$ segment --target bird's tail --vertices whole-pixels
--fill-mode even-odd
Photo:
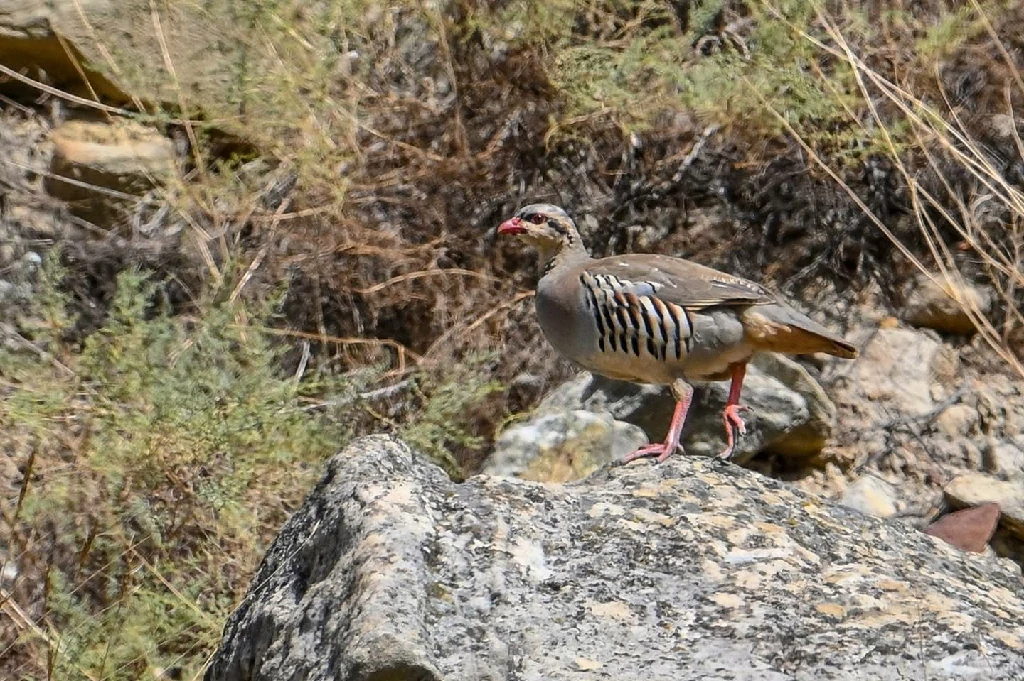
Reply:
[[[796,355],[820,352],[847,359],[855,359],[858,355],[858,350],[854,345],[834,334],[793,308],[779,304],[768,304],[749,307],[743,314],[747,338],[760,350]]]

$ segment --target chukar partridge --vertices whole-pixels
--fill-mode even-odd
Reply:
[[[624,462],[655,455],[661,463],[679,447],[681,432],[693,393],[690,381],[732,380],[723,416],[728,444],[719,456],[726,460],[732,455],[737,437],[746,432],[739,401],[747,362],[755,352],[764,351],[795,355],[821,352],[843,358],[856,358],[856,348],[791,307],[758,284],[683,259],[655,254],[633,254],[593,259],[587,251],[573,220],[559,207],[547,204],[527,205],[497,228],[498,235],[517,235],[537,249],[543,268],[535,299],[538,320],[545,337],[560,354],[587,370],[614,379],[643,383],[670,385],[677,404],[664,442],[643,447],[625,456]]]

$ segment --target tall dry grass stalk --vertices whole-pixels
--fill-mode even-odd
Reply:
[[[859,127],[866,140],[880,132],[883,150],[904,181],[914,220],[931,259],[924,261],[865,202],[781,111],[771,106],[752,85],[749,90],[757,95],[805,151],[811,160],[839,185],[910,263],[943,289],[972,320],[982,338],[1015,372],[1024,377],[1020,348],[1016,342],[1024,325],[1018,293],[1024,285],[1024,193],[996,167],[991,151],[975,138],[937,77],[944,106],[940,109],[926,102],[922,96],[872,67],[841,30],[839,20],[821,5],[816,6],[817,25],[827,37],[827,42],[792,22],[773,3],[764,3],[765,10],[823,53],[850,67],[868,114],[865,118],[843,105],[851,123]],[[980,310],[974,297],[965,294],[969,283],[955,253],[966,249],[981,261],[987,280],[1002,298],[1002,321]],[[971,0],[971,5],[1000,54],[1020,94],[1024,96],[1024,80],[978,0]],[[1018,156],[1024,160],[1024,144],[1016,128],[1010,92],[1005,92],[1006,114],[1014,124],[1009,126]],[[965,195],[951,176],[952,171],[968,175],[975,185],[972,195]],[[938,196],[934,187],[925,186],[922,167],[927,169],[947,196]],[[982,220],[982,210],[993,206],[1001,217],[998,221]],[[897,123],[903,131],[898,139],[892,131]],[[882,113],[883,104],[896,114]],[[914,158],[914,167],[906,159]]]

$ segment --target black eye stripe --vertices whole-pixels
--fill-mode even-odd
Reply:
[[[558,219],[543,213],[529,213],[520,215],[520,219],[535,225],[542,225],[546,223],[548,226],[560,235],[565,235],[569,234],[569,229]]]

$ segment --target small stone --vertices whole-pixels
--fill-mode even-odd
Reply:
[[[893,517],[897,512],[895,488],[887,482],[873,475],[863,475],[848,485],[841,499],[843,505],[865,514],[883,518]]]
[[[993,298],[992,290],[962,281],[958,282],[935,281],[922,274],[910,286],[910,291],[903,309],[903,318],[912,325],[933,329],[940,332],[959,334],[973,334],[977,328],[965,309],[975,308],[977,314],[985,314],[991,309]]]
[[[960,457],[964,467],[970,470],[984,470],[986,458],[980,447],[972,440],[965,438],[958,438],[954,441],[942,442],[936,443],[937,452],[943,452],[942,456],[947,460],[954,460],[958,448]]]
[[[117,208],[130,196],[139,195],[172,177],[176,170],[174,142],[154,130],[134,122],[120,121],[114,124],[73,120],[54,128],[51,134],[54,150],[50,168],[51,174],[44,180],[44,189],[52,196],[67,202],[72,213],[101,226],[107,226],[118,217]]]
[[[979,506],[966,508],[945,515],[924,529],[925,533],[943,540],[952,545],[967,551],[979,553],[984,551],[995,532],[1000,516],[999,504],[988,503]]]
[[[778,453],[791,459],[813,459],[821,452],[834,427],[836,408],[821,386],[801,364],[786,356],[766,353],[754,355],[751,365],[802,397],[807,409],[806,421],[794,419],[786,431],[767,444],[766,451]]]
[[[1017,134],[1017,122],[1015,117],[1007,114],[996,113],[988,116],[988,124],[990,132],[994,135],[1003,138],[1012,142]]]
[[[954,404],[939,414],[935,422],[939,431],[951,438],[966,435],[977,421],[977,409],[965,404]]]
[[[967,473],[954,479],[944,488],[944,493],[950,504],[956,507],[978,506],[989,503],[995,503],[999,505],[1002,514],[1001,519],[1005,528],[1018,537],[1024,539],[1024,480],[1000,480],[990,475],[979,473]]]
[[[884,329],[888,329],[897,328],[899,325],[899,321],[896,317],[890,316],[886,316],[879,321],[879,327]]]

